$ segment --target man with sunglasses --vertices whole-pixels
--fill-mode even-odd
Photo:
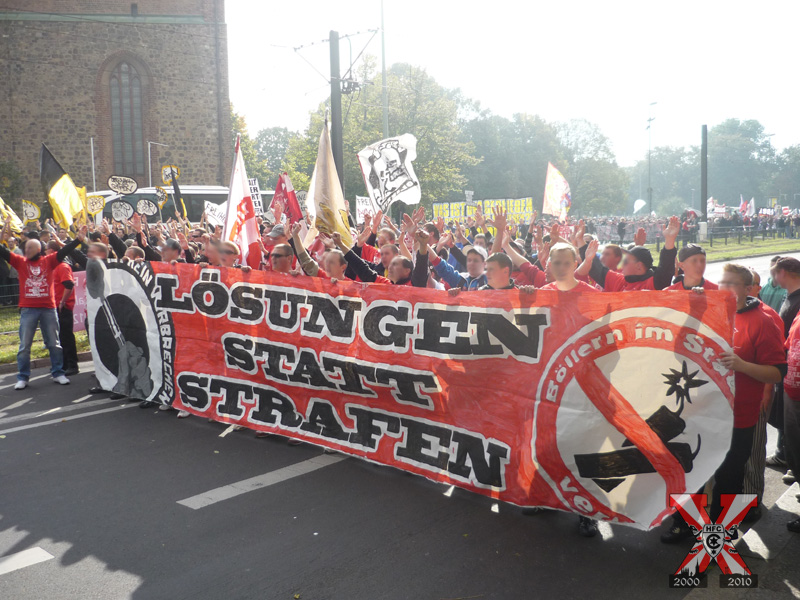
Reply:
[[[294,252],[289,244],[285,243],[281,243],[272,247],[268,258],[270,271],[289,275],[293,268],[294,256]]]

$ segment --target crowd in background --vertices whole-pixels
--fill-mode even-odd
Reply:
[[[750,490],[762,497],[765,464],[786,469],[787,482],[800,466],[800,323],[794,324],[800,305],[800,260],[775,257],[770,279],[762,289],[757,273],[741,265],[727,264],[720,282],[705,280],[706,252],[693,241],[697,223],[693,213],[668,218],[574,220],[564,223],[532,215],[523,222],[514,221],[499,207],[489,216],[480,212],[462,221],[427,220],[422,207],[396,221],[381,213],[366,216],[358,227],[351,223],[352,244],[344,242],[347,237],[307,218],[291,223],[280,205],[272,205],[272,221],[259,217],[260,270],[272,272],[277,278],[319,277],[334,283],[353,281],[371,284],[423,287],[446,291],[451,295],[508,290],[530,293],[540,289],[564,293],[590,293],[659,290],[696,294],[719,289],[728,290],[737,300],[733,350],[719,356],[720,364],[736,373],[732,446],[716,473],[711,516],[714,521],[720,510],[719,495]],[[20,342],[16,390],[28,388],[32,337],[38,327],[50,354],[52,380],[64,386],[79,369],[72,330],[74,297],[73,272],[84,269],[88,260],[157,261],[252,271],[242,260],[239,246],[222,238],[222,227],[210,225],[204,217],[198,224],[179,217],[153,223],[135,213],[129,221],[90,223],[72,231],[49,222],[13,232],[9,220],[3,228],[0,261],[15,271],[20,311]],[[765,458],[767,421],[780,427],[779,454]],[[673,542],[691,537],[691,530],[677,517],[662,541]],[[578,522],[581,535],[595,536],[597,524],[583,515]],[[656,238],[663,242],[657,265],[645,243]],[[129,397],[144,407],[157,406],[150,399]],[[800,532],[800,519],[788,523],[790,531]],[[761,506],[751,511],[750,519],[760,518]],[[4,290],[14,285],[7,276]],[[108,393],[97,386],[91,393]]]

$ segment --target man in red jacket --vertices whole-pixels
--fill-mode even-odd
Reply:
[[[723,366],[734,371],[735,380],[733,432],[729,449],[724,460],[716,472],[709,517],[715,523],[721,511],[720,494],[736,494],[743,493],[745,466],[751,451],[765,384],[780,382],[786,373],[786,359],[782,332],[769,315],[760,308],[761,301],[747,294],[754,281],[751,271],[743,266],[729,263],[725,265],[719,288],[735,292],[738,309],[734,321],[733,351],[723,352],[719,359]],[[677,512],[671,528],[660,537],[663,543],[673,543],[693,536],[693,532]]]
[[[59,324],[59,337],[63,355],[63,366],[66,376],[77,375],[79,371],[76,342],[73,327],[73,312],[75,304],[75,297],[74,280],[72,268],[67,262],[60,262],[54,270],[53,280],[55,299]],[[57,253],[61,246],[61,242],[51,241],[47,245],[46,255]]]
[[[88,229],[85,225],[78,233],[76,238],[55,253],[48,256],[44,256],[44,246],[39,240],[30,239],[25,243],[25,257],[10,253],[5,246],[0,245],[0,257],[10,263],[19,272],[20,342],[17,358],[18,369],[16,390],[21,390],[27,387],[30,376],[30,351],[37,326],[41,328],[43,341],[49,352],[51,363],[51,372],[54,382],[65,385],[70,381],[65,377],[63,367],[63,355],[59,339],[55,297],[53,286],[53,276],[57,265],[76,248],[85,238]],[[7,222],[4,232],[10,227]]]

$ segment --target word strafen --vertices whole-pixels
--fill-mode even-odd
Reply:
[[[309,389],[326,390],[338,390],[345,393],[374,398],[378,396],[373,387],[389,387],[396,402],[433,409],[433,402],[429,394],[441,392],[440,384],[433,373],[395,365],[377,364],[321,351],[319,359],[313,350],[301,348],[264,339],[227,332],[222,338],[226,364],[253,376],[258,372],[260,363],[262,373],[267,380]]]
[[[206,413],[215,410],[216,416],[236,420],[241,424],[274,428],[293,437],[310,437],[333,442],[343,447],[371,454],[376,453],[382,440],[389,439],[393,446],[394,460],[438,474],[445,471],[451,479],[485,488],[505,489],[505,469],[511,452],[508,445],[450,425],[383,411],[356,404],[344,404],[344,414],[353,427],[346,426],[342,417],[330,402],[317,398],[310,398],[305,414],[301,414],[290,397],[271,387],[230,378],[182,371],[176,378],[181,401],[187,407]]]
[[[172,274],[157,274],[156,281],[158,292],[156,308],[189,314],[200,313],[209,318],[225,318],[233,322],[250,325],[264,322],[274,330],[290,333],[299,331],[303,335],[319,339],[324,338],[351,345],[358,334],[370,348],[404,354],[411,349],[417,354],[436,357],[465,359],[491,357],[512,357],[521,362],[531,364],[539,362],[543,341],[543,332],[549,325],[549,309],[540,307],[505,309],[419,303],[379,300],[366,303],[359,297],[335,297],[325,294],[278,286],[238,282],[229,287],[220,281],[219,270],[203,269],[199,280],[193,282],[190,292],[178,295],[179,277]]]

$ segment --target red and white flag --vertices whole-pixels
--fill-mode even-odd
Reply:
[[[259,268],[262,258],[259,243],[259,229],[253,204],[240,145],[240,136],[236,135],[235,158],[232,171],[227,204],[227,211],[223,229],[222,240],[235,243],[239,248],[241,253],[240,264],[249,266],[255,269]]]
[[[287,173],[283,172],[279,177],[270,207],[274,214],[276,203],[280,203],[283,208],[283,212],[287,217],[290,224],[303,220],[303,215],[291,181]]]
[[[746,214],[748,206],[748,203],[743,199],[743,195],[740,195],[740,204],[739,211],[742,215]]]
[[[784,206],[782,210],[784,216],[789,216],[791,212],[791,210],[789,207],[785,206]]]

